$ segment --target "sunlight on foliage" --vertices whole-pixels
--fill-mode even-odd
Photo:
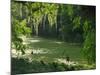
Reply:
[[[89,6],[65,4],[53,3],[48,3],[42,2],[44,3],[38,2],[22,2],[14,1],[15,0],[11,1],[11,32],[12,32],[11,36],[12,43],[11,41],[12,51],[12,59],[13,65],[16,65],[16,67],[13,67],[13,72],[17,73],[21,73],[26,72],[26,73],[35,72],[42,72],[61,71],[65,71],[89,69],[93,69],[95,68],[96,58],[96,35],[95,10],[95,6]]]

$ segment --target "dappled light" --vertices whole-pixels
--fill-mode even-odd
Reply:
[[[35,49],[32,50],[33,54],[43,54],[48,53],[47,50],[41,49],[33,50]]]
[[[63,71],[67,71],[82,70],[95,69],[96,67],[96,35],[95,10],[95,6],[74,5],[70,4],[63,4],[35,2],[22,2],[24,1],[18,2],[14,0],[11,0],[11,34],[11,49],[12,75],[18,74],[33,73],[53,72]]]
[[[64,43],[62,42],[56,42],[54,43],[60,44]]]
[[[66,64],[67,65],[77,65],[78,63],[79,62],[71,61],[66,61],[66,59],[57,59],[57,62]]]
[[[40,40],[30,40],[29,42],[33,43],[40,42]]]

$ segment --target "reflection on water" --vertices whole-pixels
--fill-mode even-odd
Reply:
[[[53,43],[61,44],[64,42],[55,42]]]
[[[48,51],[42,48],[40,49],[34,49],[32,50],[33,54],[44,54],[48,53]]]
[[[48,52],[48,50],[43,48],[39,49],[40,48],[36,49],[29,49],[25,50],[25,55],[31,55],[31,53],[36,54],[47,54]],[[12,57],[17,57],[19,53],[20,56],[22,56],[21,51],[17,51],[14,49],[12,49]]]
[[[40,42],[40,40],[30,40],[29,42],[33,43]]]
[[[56,59],[57,62],[66,64],[67,65],[77,65],[79,63],[71,61],[66,61],[66,59]]]

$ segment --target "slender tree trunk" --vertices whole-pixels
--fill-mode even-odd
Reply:
[[[61,6],[61,10],[60,15],[60,19],[61,31],[61,38],[64,42],[64,33],[63,29],[64,29],[62,22],[63,18],[62,8],[62,4]]]
[[[36,36],[38,36],[38,25],[36,25]]]
[[[20,5],[19,13],[20,11],[20,16],[22,19],[22,3],[20,3],[19,7]]]
[[[46,18],[46,14],[44,16],[43,25],[43,29],[45,32],[45,26]]]

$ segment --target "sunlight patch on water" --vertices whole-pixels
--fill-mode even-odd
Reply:
[[[45,50],[41,48],[42,49],[36,49],[38,50],[33,49],[32,52],[33,50],[33,54],[45,54],[49,52]]]
[[[79,63],[72,61],[66,61],[66,59],[56,59],[56,62],[63,63],[67,65],[77,65]]]
[[[30,40],[31,44],[32,43],[40,42],[40,40]]]
[[[64,42],[57,42],[57,41],[54,43],[61,44]]]
[[[39,49],[29,49],[24,53],[31,54],[31,52],[34,54],[44,54],[48,53],[48,50],[47,50],[43,48]]]
[[[29,42],[23,42],[23,45],[31,44]]]

